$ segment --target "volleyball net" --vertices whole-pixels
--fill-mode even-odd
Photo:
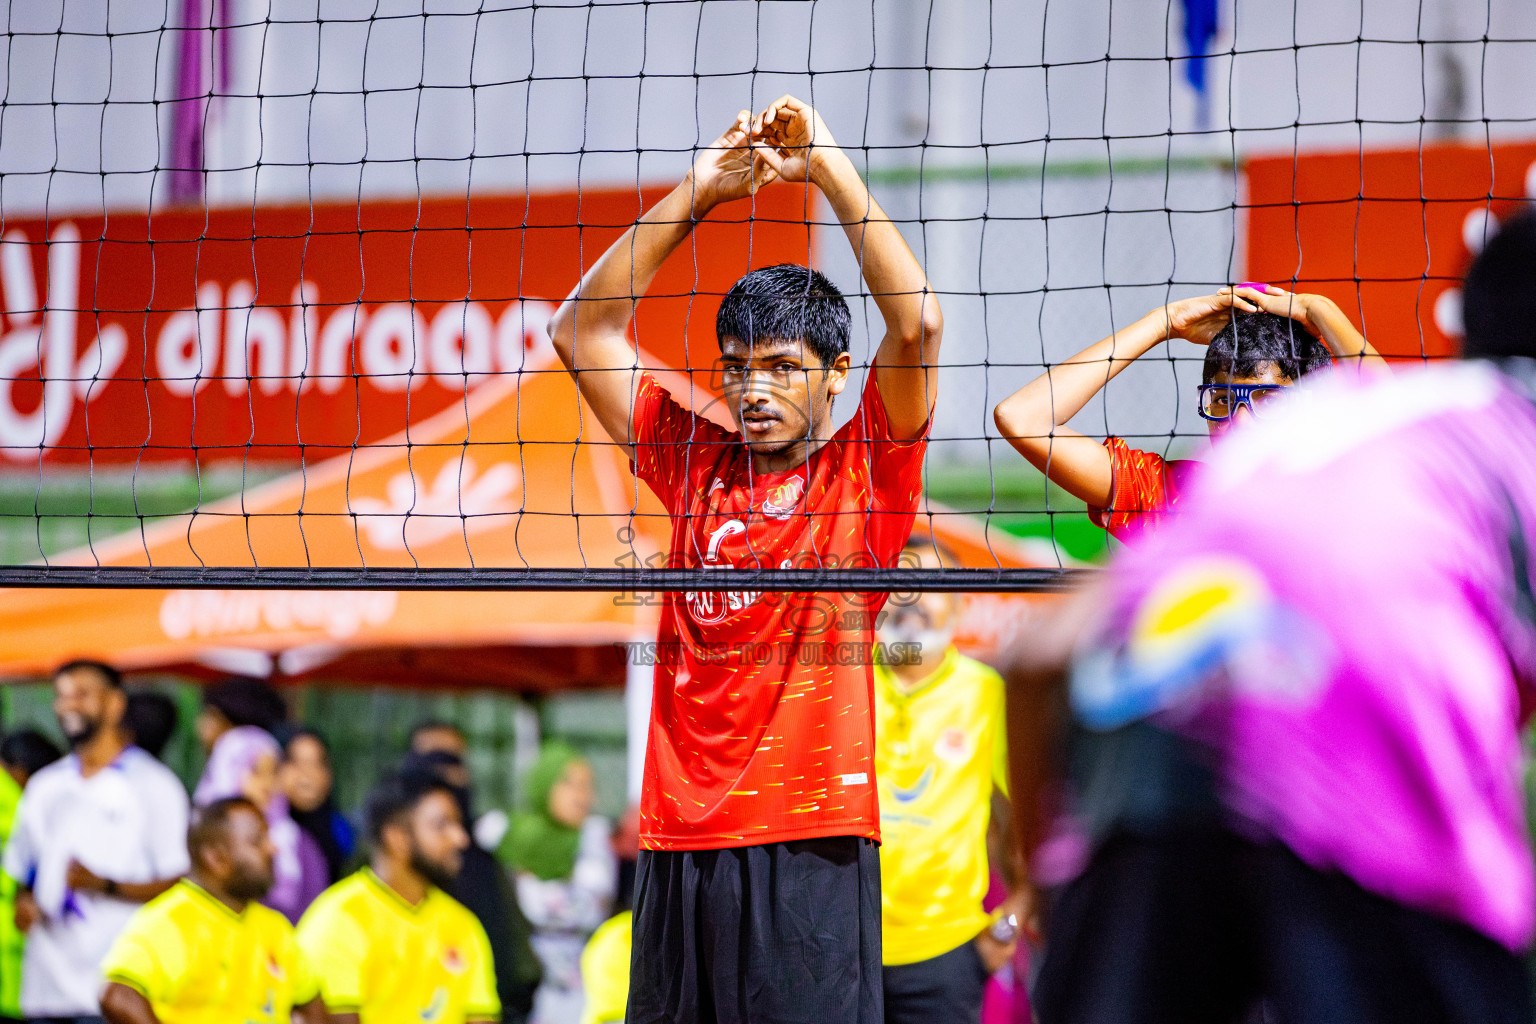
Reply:
[[[1453,354],[1459,332],[1458,279],[1483,238],[1536,190],[1536,18],[1512,5],[1421,4],[1403,14],[1366,5],[1198,0],[1084,5],[886,0],[871,5],[795,3],[341,4],[270,0],[85,5],[11,2],[7,11],[6,90],[0,101],[0,586],[311,589],[1050,591],[1103,553],[1104,531],[998,436],[992,407],[1049,368],[1166,302],[1248,280],[1329,295],[1389,357],[1426,360]],[[671,563],[667,514],[582,404],[544,331],[553,309],[594,261],[743,109],[758,110],[785,92],[814,103],[926,268],[947,320],[918,526],[960,557],[943,569],[820,566],[710,574]],[[634,335],[642,364],[704,415],[720,414],[714,314],[725,291],[747,269],[788,261],[817,265],[850,296],[855,395],[884,328],[838,225],[804,188],[781,185],[714,212],[639,298]],[[1170,341],[1113,379],[1069,424],[1171,458],[1197,457],[1207,431],[1195,408],[1202,350]]]

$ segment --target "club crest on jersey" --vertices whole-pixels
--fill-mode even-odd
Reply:
[[[795,476],[769,490],[763,504],[762,511],[767,517],[778,520],[786,519],[793,514],[795,508],[801,500],[805,491],[805,481],[803,477]]]
[[[951,727],[944,730],[934,745],[934,755],[939,759],[950,764],[958,764],[967,760],[971,753],[970,739],[965,730],[958,727]]]
[[[461,952],[455,946],[448,946],[443,950],[441,961],[445,969],[450,973],[456,975],[462,974],[467,968],[467,963]]]
[[[730,614],[740,610],[755,602],[761,594],[750,591],[687,591],[685,595],[685,602],[691,616],[701,625],[712,625],[723,621]],[[721,553],[721,547],[728,538],[746,534],[747,526],[741,519],[730,519],[711,532],[703,560],[697,568],[727,570],[734,568]]]
[[[279,981],[285,980],[285,973],[275,956],[269,953],[267,957],[266,968],[270,976]]]

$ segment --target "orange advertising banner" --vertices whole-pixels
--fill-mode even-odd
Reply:
[[[0,339],[0,463],[192,461],[310,461],[376,442],[445,409],[486,379],[529,372],[548,355],[544,328],[553,307],[603,251],[662,192],[632,189],[285,207],[190,209],[3,222],[0,229],[0,282],[5,324]],[[658,275],[636,321],[640,342],[667,366],[709,368],[717,354],[712,324],[721,294],[750,267],[809,258],[804,192],[783,185],[716,212]]]
[[[1247,160],[1247,278],[1298,290],[1319,292],[1333,298],[1383,354],[1404,358],[1445,357],[1456,353],[1461,335],[1460,280],[1495,223],[1536,193],[1536,143],[1498,143],[1473,145],[1427,145],[1420,149],[1291,154]]]

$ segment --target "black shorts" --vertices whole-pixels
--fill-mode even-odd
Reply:
[[[973,940],[939,956],[910,964],[884,966],[885,1024],[979,1024],[986,983],[990,977]]]
[[[640,852],[636,874],[628,1024],[881,1024],[883,1013],[881,979],[881,904],[878,848],[868,839],[836,836],[710,851]]]
[[[1258,845],[1219,828],[1188,828],[1151,834],[1122,831],[1111,836],[1097,851],[1084,874],[1061,890],[1048,907],[1045,955],[1031,996],[1040,1024],[1234,1024],[1254,1020],[1301,1024],[1531,1024],[1533,1006],[1524,962],[1491,939],[1463,924],[1413,909],[1365,891],[1345,876],[1314,870],[1281,845]]]

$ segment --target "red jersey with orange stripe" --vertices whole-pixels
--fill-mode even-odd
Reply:
[[[828,836],[880,837],[874,769],[872,641],[884,594],[726,592],[666,593],[656,649],[654,693],[641,808],[641,845],[652,850],[716,849]],[[672,518],[671,567],[705,570],[893,566],[914,525],[926,438],[894,441],[872,369],[854,417],[801,466],[780,473],[756,473],[741,435],[724,430],[679,405],[650,375],[643,375],[633,418],[637,475],[659,496]]]
[[[1178,500],[1181,480],[1197,462],[1186,460],[1170,461],[1155,453],[1131,448],[1123,439],[1112,435],[1103,442],[1111,457],[1112,477],[1110,501],[1107,508],[1089,507],[1091,522],[1105,529],[1118,540],[1125,541],[1172,509]]]

